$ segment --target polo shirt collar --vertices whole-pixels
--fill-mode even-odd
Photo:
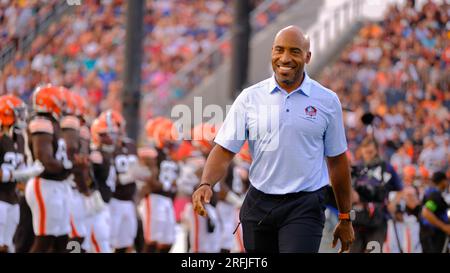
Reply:
[[[291,92],[292,93],[299,91],[300,91],[304,94],[309,97],[311,92],[311,79],[305,71],[304,74],[304,79],[301,85],[296,89]],[[273,74],[269,82],[269,92],[272,93],[278,90],[283,90],[278,84],[276,80],[275,79],[275,75]]]

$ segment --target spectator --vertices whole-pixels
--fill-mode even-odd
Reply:
[[[407,186],[400,192],[392,192],[393,194],[389,196],[390,201],[388,206],[392,216],[392,218],[388,220],[387,227],[387,233],[386,240],[384,244],[383,252],[388,253],[422,253],[422,248],[420,240],[420,225],[418,220],[421,208],[417,190],[411,186]]]
[[[435,141],[430,137],[424,139],[424,148],[420,154],[418,162],[419,164],[423,164],[428,171],[435,172],[441,170],[445,166],[446,160],[446,149],[438,147]]]
[[[352,110],[345,114],[345,123],[347,130],[348,146],[356,164],[362,160],[358,149],[367,132],[363,124],[358,121],[368,110],[380,118],[372,124],[375,137],[379,144],[380,156],[394,166],[404,183],[416,187],[421,199],[429,185],[430,173],[440,170],[449,171],[449,142],[450,116],[448,110],[450,106],[450,73],[450,68],[446,52],[448,52],[448,20],[449,8],[448,4],[428,1],[422,6],[416,1],[408,1],[404,7],[393,5],[389,8],[383,21],[376,23],[372,22],[365,24],[356,38],[345,49],[336,63],[326,68],[321,76],[320,82],[337,92],[344,107]]]
[[[391,162],[391,164],[398,173],[398,174],[402,175],[404,167],[411,164],[411,158],[407,153],[404,147],[402,145],[397,151],[391,158],[390,164]]]

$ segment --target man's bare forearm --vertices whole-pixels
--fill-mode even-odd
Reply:
[[[335,157],[328,157],[328,164],[330,175],[331,182],[339,212],[346,213],[351,210],[351,184],[350,169],[346,154],[344,153]]]
[[[212,185],[212,186],[222,179],[226,175],[229,165],[233,158],[235,154],[222,147],[219,145],[215,145],[208,157],[206,162],[201,180],[201,183],[208,183]]]

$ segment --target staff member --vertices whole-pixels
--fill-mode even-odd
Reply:
[[[447,204],[442,194],[448,189],[449,182],[444,172],[438,171],[433,174],[432,179],[434,185],[427,189],[424,195],[423,202],[423,206],[421,214],[421,223],[420,238],[424,254],[425,253],[449,253],[450,222],[448,212],[450,208],[449,204]]]
[[[207,215],[203,203],[209,203],[212,195],[212,186],[226,174],[229,163],[247,139],[253,160],[250,170],[251,187],[246,197],[240,213],[240,220],[242,224],[244,245],[247,252],[318,252],[324,223],[324,186],[328,185],[330,176],[340,214],[340,220],[335,229],[333,244],[334,248],[339,238],[342,244],[340,252],[347,251],[354,238],[354,234],[351,222],[351,184],[349,166],[345,153],[347,146],[343,125],[341,105],[337,95],[310,78],[304,71],[304,66],[311,60],[310,43],[309,39],[297,26],[289,26],[279,31],[274,40],[272,51],[272,64],[274,76],[242,91],[232,106],[215,140],[216,144],[207,160],[201,181],[192,197],[195,211],[201,215]]]

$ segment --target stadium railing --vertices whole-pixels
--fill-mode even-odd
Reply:
[[[18,42],[12,41],[6,44],[4,48],[0,52],[0,71],[13,59],[15,55],[18,51],[25,52],[29,50],[34,39],[40,34],[46,31],[51,24],[59,19],[63,13],[64,13],[71,7],[68,5],[66,0],[61,0],[55,7],[54,9],[43,17],[39,17],[35,28],[31,29],[24,35],[18,38]]]
[[[364,19],[363,8],[366,2],[365,0],[348,0],[329,11],[325,11],[323,18],[319,18],[317,23],[315,24],[307,31],[311,37],[311,51],[315,57],[309,66],[308,70],[310,74],[314,75],[323,68],[324,64],[329,63],[331,56],[337,48],[342,46],[342,38],[348,34],[356,24]]]
[[[314,51],[316,55],[321,53],[321,51],[325,50],[334,39],[347,29],[347,27],[353,23],[357,20],[361,19],[362,15],[362,6],[365,2],[362,0],[350,0],[335,8],[331,13],[334,16],[325,18],[320,24],[315,24],[313,28],[308,31],[311,35],[311,45],[312,51]]]

